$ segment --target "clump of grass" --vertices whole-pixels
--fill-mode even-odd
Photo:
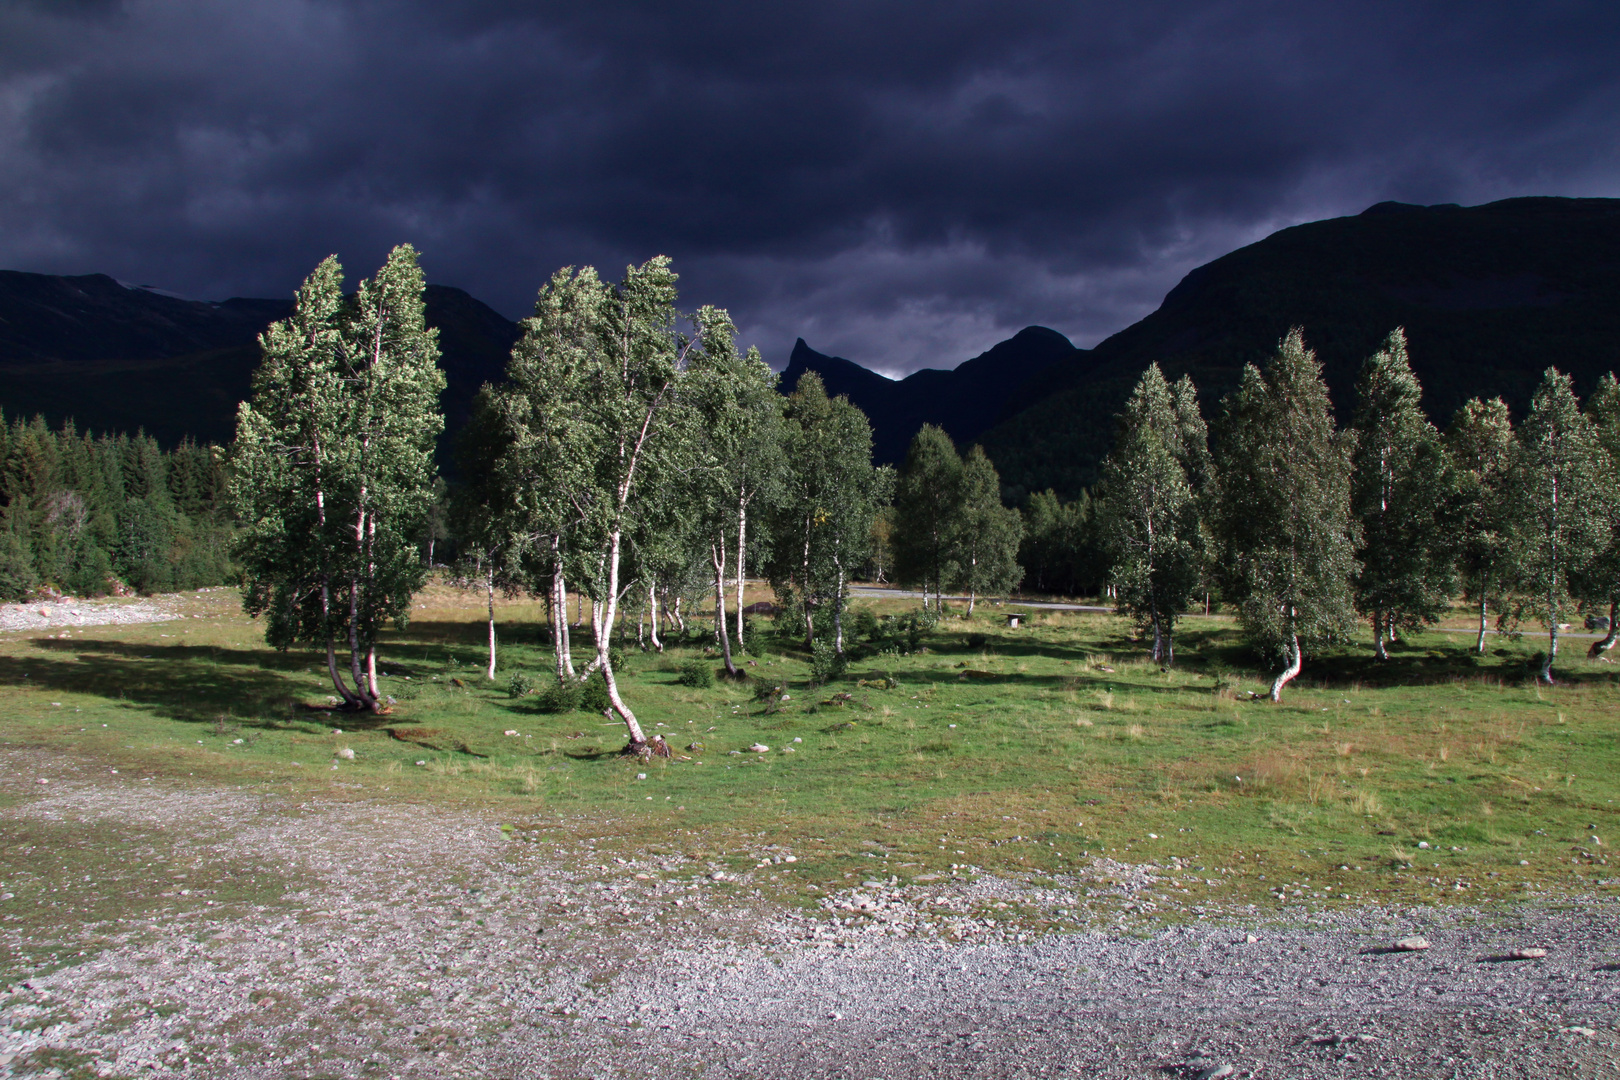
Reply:
[[[1383,805],[1375,793],[1366,789],[1356,789],[1351,793],[1349,808],[1353,813],[1365,816],[1375,816],[1383,813]]]

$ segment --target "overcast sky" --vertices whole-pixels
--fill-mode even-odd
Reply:
[[[779,368],[795,338],[891,373],[953,365],[1034,322],[1089,346],[1147,313],[1188,269],[1288,224],[1356,212],[1379,200],[1475,203],[1521,194],[1620,195],[1620,3],[1369,2],[896,3],[826,0],[805,4],[458,0],[0,0],[0,268],[57,273],[101,272],[195,297],[286,296],[324,255],[337,251],[353,277],[371,273],[394,242],[416,243],[431,281],[463,287],[513,318],[527,314],[536,288],[559,265],[593,263],[609,276],[658,252],[675,257],[686,304],[722,304]]]

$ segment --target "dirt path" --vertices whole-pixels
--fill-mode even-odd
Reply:
[[[805,913],[768,904],[757,887],[787,865],[766,855],[755,874],[716,880],[709,865],[677,855],[633,858],[577,837],[554,817],[504,832],[495,819],[361,797],[340,787],[324,802],[235,789],[181,789],[4,748],[0,784],[0,946],[8,976],[0,1002],[0,1075],[251,1077],[1058,1077],[1531,1077],[1620,1075],[1620,907],[1606,901],[1479,910],[1356,909],[1261,925],[1220,914],[1147,936],[1100,930],[1027,940],[980,925],[973,892],[1084,909],[1084,890],[1032,893],[1019,883],[985,877],[929,883],[925,897],[871,883]],[[957,933],[929,935],[916,911],[952,909]],[[1392,940],[1415,932],[1433,943],[1424,953],[1385,952]],[[1530,945],[1548,950],[1543,960],[1493,960]]]

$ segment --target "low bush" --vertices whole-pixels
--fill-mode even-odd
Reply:
[[[582,695],[580,684],[571,680],[556,680],[538,692],[536,706],[540,712],[555,714],[571,712],[580,706]],[[605,698],[605,683],[602,691]]]
[[[612,705],[604,675],[599,671],[592,674],[584,683],[580,690],[578,704],[580,710],[596,714],[600,714],[611,709]]]
[[[678,680],[681,685],[696,688],[709,688],[713,686],[715,681],[713,668],[709,662],[701,658],[687,661],[680,666]]]

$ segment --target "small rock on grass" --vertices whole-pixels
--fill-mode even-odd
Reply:
[[[1419,936],[1411,936],[1397,940],[1393,947],[1396,951],[1405,952],[1414,952],[1427,950],[1431,947],[1429,942],[1424,938]]]

